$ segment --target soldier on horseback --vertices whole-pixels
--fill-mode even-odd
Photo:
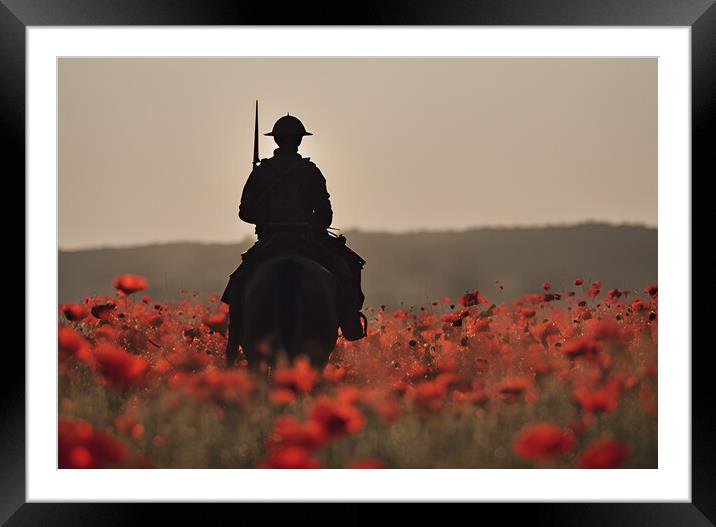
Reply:
[[[332,234],[328,230],[332,221],[333,214],[324,176],[315,164],[297,152],[303,137],[312,135],[296,117],[286,115],[277,121],[267,136],[272,136],[278,147],[271,158],[258,160],[257,135],[255,131],[254,167],[243,189],[239,211],[240,220],[256,225],[257,242],[242,255],[242,263],[232,276],[221,300],[231,306],[230,318],[239,316],[231,299],[232,288],[238,289],[252,270],[271,257],[286,251],[300,254],[316,261],[337,277],[342,287],[342,303],[340,307],[339,322],[343,336],[349,340],[356,340],[366,336],[367,320],[361,312],[364,296],[361,290],[361,270],[365,261],[345,245],[345,237]]]

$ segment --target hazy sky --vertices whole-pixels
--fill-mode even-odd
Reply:
[[[334,227],[397,231],[460,229],[475,226],[557,224],[594,220],[657,225],[657,63],[655,59],[61,59],[59,70],[59,244],[62,249],[185,240],[231,242],[253,234],[253,226],[239,222],[237,211],[240,194],[251,167],[255,99],[259,98],[261,133],[268,131],[276,119],[288,112],[299,117],[314,136],[305,138],[301,150],[324,172],[334,208]],[[275,145],[270,137],[261,136],[260,156],[269,157]]]

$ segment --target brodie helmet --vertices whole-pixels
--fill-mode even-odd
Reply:
[[[263,135],[268,136],[283,136],[288,135],[307,136],[314,135],[306,131],[306,130],[301,121],[297,118],[288,114],[282,117],[277,120],[271,131]]]

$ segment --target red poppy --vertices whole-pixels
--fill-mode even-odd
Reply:
[[[618,322],[611,320],[597,320],[593,319],[585,322],[586,333],[596,340],[604,341],[619,344],[623,344],[627,336]]]
[[[523,318],[528,319],[532,318],[536,315],[536,311],[535,310],[530,308],[529,308],[524,307],[520,308],[520,314]]]
[[[644,302],[638,297],[631,303],[631,309],[636,312],[645,311],[649,310],[650,305],[648,303]]]
[[[310,450],[318,448],[324,444],[328,439],[326,432],[319,422],[311,420],[302,422],[292,415],[284,415],[276,418],[273,430],[268,436],[267,445],[268,449],[283,448],[287,446],[295,446]]]
[[[497,391],[502,398],[506,400],[513,400],[525,391],[531,385],[531,378],[524,376],[519,377],[507,377],[502,383],[497,386]]]
[[[532,330],[534,337],[546,347],[548,343],[548,337],[555,337],[561,335],[561,333],[557,325],[553,322],[544,322],[533,327]]]
[[[300,357],[295,360],[293,368],[278,367],[274,374],[274,381],[279,388],[289,389],[298,394],[306,394],[310,393],[314,386],[318,376],[318,372],[312,368],[308,359]]]
[[[513,442],[513,451],[519,456],[525,459],[532,460],[539,460],[559,457],[567,452],[572,448],[574,441],[571,431],[563,429],[554,424],[547,422],[541,422],[528,425],[523,428],[516,437]]]
[[[202,321],[204,325],[208,327],[213,331],[222,334],[222,335],[226,333],[228,322],[226,314],[221,312],[215,314],[207,316]]]
[[[398,399],[394,397],[386,397],[384,398],[377,398],[372,400],[371,402],[375,409],[380,415],[383,420],[389,423],[394,422],[400,415],[402,407]]]
[[[614,411],[617,408],[621,391],[621,383],[616,380],[611,380],[603,385],[592,389],[584,388],[578,388],[573,391],[573,397],[580,405],[585,412],[595,413],[608,412]]]
[[[600,294],[601,288],[601,281],[597,280],[598,281],[593,281],[590,288],[588,289],[587,294],[590,298],[593,298]]]
[[[81,304],[61,304],[60,309],[66,318],[71,321],[80,321],[86,318],[91,313],[87,305]]]
[[[602,352],[602,346],[600,342],[588,337],[578,337],[564,343],[560,349],[562,353],[569,358],[584,357],[593,360],[597,359]]]
[[[411,381],[420,381],[424,380],[427,376],[429,372],[428,368],[424,365],[417,362],[413,362],[407,367],[406,374],[407,378]]]
[[[287,447],[273,450],[270,454],[259,466],[259,468],[282,469],[316,469],[321,468],[320,463],[312,457],[310,451],[304,448],[296,446],[289,446]]]
[[[394,311],[393,316],[396,319],[404,319],[408,318],[410,314],[409,311],[402,309],[398,309]]]
[[[70,327],[61,325],[58,329],[58,348],[60,357],[67,357],[71,356],[83,361],[87,362],[91,361],[90,345],[83,335]]]
[[[310,419],[320,424],[323,428],[329,438],[345,435],[356,432],[362,428],[364,424],[364,419],[361,413],[352,405],[335,401],[325,396],[321,396],[316,400],[311,409],[310,414]]]
[[[418,384],[412,394],[412,398],[419,407],[425,410],[432,411],[438,411],[441,409],[445,399],[446,393],[446,388],[443,383],[436,381],[427,381]]]
[[[345,369],[337,365],[329,363],[325,367],[323,371],[323,378],[327,381],[337,383],[344,378],[346,373]]]
[[[631,448],[629,444],[625,442],[607,438],[603,438],[594,442],[581,453],[578,458],[578,464],[581,468],[588,469],[608,469],[619,468],[628,458],[631,452]]]
[[[96,304],[92,306],[91,310],[91,314],[96,318],[107,322],[111,321],[111,317],[112,311],[116,309],[116,304],[111,301],[107,301],[109,302]]]
[[[545,291],[550,289],[552,285],[550,281],[545,281],[544,283],[543,281],[542,287]]]
[[[461,326],[464,319],[470,314],[468,309],[464,309],[459,311],[445,314],[440,317],[442,321],[455,327]]]
[[[621,297],[623,293],[624,292],[618,289],[610,289],[607,294],[610,299],[615,300]]]
[[[653,297],[657,295],[658,293],[658,288],[656,284],[653,284],[644,289],[644,292],[648,294]]]
[[[164,321],[160,314],[152,313],[143,317],[143,321],[149,326],[153,328],[157,328],[161,326]]]
[[[102,430],[93,429],[91,425],[85,421],[60,418],[58,422],[58,460],[59,468],[101,468],[124,465],[128,460],[128,453],[125,445]]]
[[[574,281],[574,285],[576,286],[580,286],[584,284],[584,279],[582,278],[576,278]]]
[[[118,347],[107,342],[102,342],[97,345],[94,355],[97,363],[98,370],[104,378],[117,387],[124,389],[142,384],[146,372],[148,368],[148,364],[146,360],[140,357],[127,352]]]
[[[338,387],[335,396],[335,400],[341,403],[355,405],[359,403],[363,396],[363,394],[359,388],[353,385],[342,385]]]
[[[574,317],[583,320],[589,320],[593,318],[592,312],[591,308],[585,307],[578,307],[573,310]]]
[[[458,303],[465,307],[468,307],[480,304],[489,305],[489,303],[479,292],[476,288],[474,291],[468,292],[458,298]]]
[[[118,294],[129,295],[139,291],[147,290],[148,282],[146,278],[142,276],[129,274],[125,274],[115,277],[112,283],[113,287],[116,289]]]
[[[282,388],[278,388],[270,391],[269,394],[269,400],[273,403],[279,405],[285,405],[289,404],[295,400],[297,396],[295,392],[291,390]]]
[[[211,362],[211,356],[200,351],[195,351],[191,349],[183,349],[170,354],[167,357],[168,362],[178,371],[187,372],[199,372],[204,370]]]

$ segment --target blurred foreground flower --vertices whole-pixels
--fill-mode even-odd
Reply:
[[[127,462],[129,457],[126,446],[101,429],[94,429],[88,422],[81,420],[72,420],[60,418],[58,422],[58,452],[59,468],[103,468],[120,466]]]
[[[580,455],[578,459],[578,464],[581,468],[590,469],[608,469],[619,468],[626,460],[630,456],[631,448],[629,444],[621,441],[605,438],[596,441],[586,448]]]
[[[125,389],[142,384],[144,379],[144,375],[148,368],[148,364],[146,360],[140,357],[127,352],[120,348],[108,342],[100,342],[97,346],[94,354],[99,372],[109,382],[121,389]]]
[[[290,368],[284,367],[278,367],[274,374],[274,381],[278,388],[290,390],[299,395],[304,395],[311,392],[318,377],[318,372],[311,367],[309,360],[303,357],[299,357],[294,362],[294,366]]]
[[[332,400],[325,396],[321,396],[316,401],[312,407],[310,413],[310,419],[320,424],[323,428],[329,438],[353,433],[361,429],[364,424],[364,419],[362,415],[356,408],[349,404]]]
[[[542,422],[528,425],[522,429],[513,442],[513,451],[519,456],[528,460],[539,460],[556,458],[571,450],[574,442],[573,437],[571,432],[563,429],[554,424],[547,422]]]
[[[288,469],[314,469],[321,468],[320,463],[312,457],[310,451],[304,448],[295,446],[290,446],[285,448],[274,450],[259,466],[259,468]]]

